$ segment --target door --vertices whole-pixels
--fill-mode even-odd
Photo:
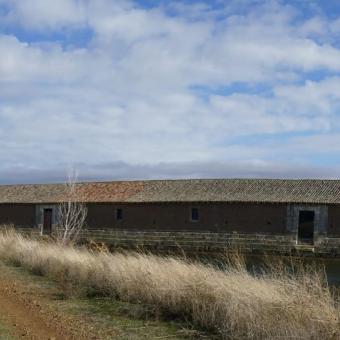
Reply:
[[[298,237],[299,243],[313,243],[314,235],[314,221],[315,215],[314,211],[303,211],[303,210],[299,212],[299,222]]]
[[[43,222],[43,234],[47,235],[51,234],[52,230],[52,209],[44,209]]]

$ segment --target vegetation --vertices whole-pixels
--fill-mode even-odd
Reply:
[[[38,309],[42,319],[49,323],[55,319],[55,324],[50,327],[59,329],[62,323],[62,333],[70,329],[71,333],[64,337],[72,338],[71,334],[75,332],[81,340],[86,335],[86,339],[114,339],[118,338],[123,340],[146,339],[165,339],[169,338],[175,340],[206,338],[203,334],[192,329],[189,324],[179,319],[173,320],[164,320],[161,315],[155,314],[156,310],[149,306],[121,301],[108,296],[80,296],[76,295],[66,296],[61,286],[54,280],[47,277],[35,275],[23,267],[19,267],[0,261],[0,277],[5,279],[10,284],[15,284],[16,293],[13,298],[13,302],[21,304],[20,295],[25,297],[24,305],[34,304],[37,308],[33,307],[25,325],[29,325],[31,319],[36,320]],[[0,340],[18,339],[14,335],[10,338],[9,334],[22,334],[21,326],[23,326],[21,320],[16,320],[15,324],[5,318],[2,325],[1,316],[7,317],[0,311]],[[34,329],[28,329],[30,337],[38,338]],[[57,339],[64,338],[58,333]],[[38,326],[36,322],[32,328]]]
[[[339,308],[322,276],[316,271],[308,271],[300,270],[294,273],[287,272],[282,266],[272,266],[272,270],[256,275],[251,275],[245,268],[241,261],[226,265],[223,270],[218,270],[210,266],[192,263],[187,260],[134,253],[128,254],[93,253],[85,249],[79,249],[25,238],[12,232],[0,233],[0,258],[24,267],[35,273],[51,277],[59,282],[66,293],[82,292],[87,295],[101,295],[130,302],[148,305],[158,309],[159,313],[180,317],[189,320],[196,326],[214,333],[225,339],[262,339],[285,338],[320,339],[338,339],[340,335],[340,313]]]
[[[9,334],[9,332],[7,328],[1,321],[0,319],[0,340],[14,340]]]
[[[69,245],[77,242],[78,237],[85,224],[86,219],[87,215],[87,207],[83,202],[83,198],[79,191],[77,187],[77,176],[76,172],[71,172],[68,177],[68,180],[65,184],[63,199],[63,202],[59,205],[58,214],[58,223],[56,229],[56,240],[63,245]]]

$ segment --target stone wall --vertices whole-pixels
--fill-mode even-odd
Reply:
[[[177,251],[201,253],[205,252],[216,253],[226,252],[232,250],[237,250],[243,253],[288,255],[297,256],[336,257],[340,256],[340,238],[334,239],[324,237],[318,245],[297,245],[295,236],[289,235],[256,234],[236,233],[216,233],[212,232],[208,233],[201,232],[197,233],[193,232],[140,232],[124,230],[115,231],[101,230],[84,230],[81,235],[82,241],[85,242],[91,241],[100,242],[110,245],[112,249],[124,249],[154,250],[162,252]]]
[[[44,213],[44,209],[52,209],[52,230],[58,223],[59,219],[58,215],[59,211],[58,209],[58,205],[52,204],[46,204],[44,205],[36,205],[35,214],[35,227],[42,231],[43,227]]]
[[[124,249],[163,253],[194,253],[199,255],[201,253],[219,254],[231,251],[236,251],[247,254],[270,254],[292,256],[329,257],[340,257],[340,238],[331,238],[325,237],[316,245],[297,245],[294,237],[287,235],[253,234],[201,232],[197,233],[193,232],[150,232],[119,230],[83,230],[80,236],[80,243],[102,242],[109,246],[112,251]],[[39,237],[40,233],[37,228],[23,228],[18,231],[34,237]]]
[[[328,218],[328,206],[324,205],[299,205],[296,204],[292,205],[287,205],[287,229],[290,234],[295,237],[297,243],[297,239],[299,224],[299,211],[314,211],[315,215],[314,222],[314,243],[321,242],[323,238],[327,236]]]

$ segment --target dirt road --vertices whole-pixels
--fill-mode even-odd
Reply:
[[[44,317],[41,312],[37,303],[26,301],[21,297],[22,291],[12,284],[0,280],[0,310],[1,312],[0,317],[2,321],[13,335],[35,339],[44,339],[59,338],[63,336],[63,333],[48,325],[48,321],[49,317]]]
[[[85,298],[81,296],[72,296],[65,295],[65,290],[52,280],[45,277],[32,274],[23,268],[7,265],[0,261],[0,340],[17,339],[61,340],[76,339],[96,339],[107,340],[111,339],[130,340],[145,340],[170,338],[174,340],[193,339],[212,339],[202,333],[202,337],[198,337],[199,332],[185,328],[186,324],[158,319],[154,318],[147,307],[122,301],[116,301],[109,298],[100,297]]]
[[[13,279],[6,274],[6,269],[3,265],[0,269],[0,322],[8,329],[9,333],[13,338],[36,339],[96,339],[81,321],[68,316],[61,315],[51,309],[48,302],[35,287]]]

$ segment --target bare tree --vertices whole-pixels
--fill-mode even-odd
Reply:
[[[79,234],[85,225],[85,221],[87,216],[87,208],[85,204],[82,196],[79,191],[77,184],[77,174],[73,171],[71,175],[68,176],[68,180],[65,184],[65,189],[63,195],[63,202],[59,204],[58,216],[59,222],[57,226],[56,231],[57,241],[65,245],[70,244],[76,242]]]

